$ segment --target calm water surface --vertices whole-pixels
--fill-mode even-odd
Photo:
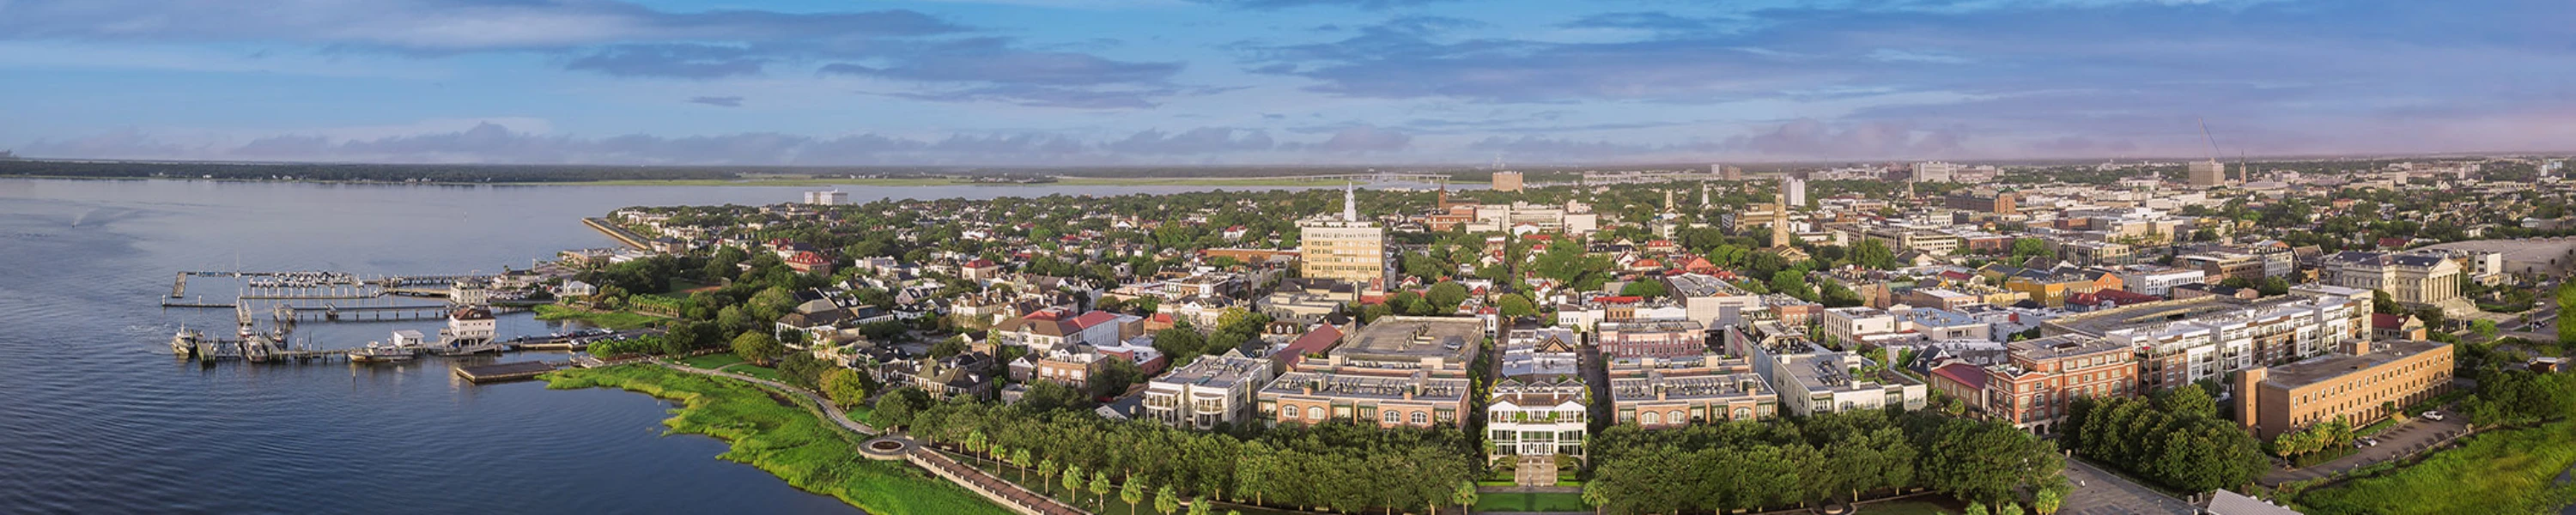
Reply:
[[[0,179],[0,324],[0,513],[856,513],[836,499],[803,493],[752,467],[714,459],[726,445],[702,436],[661,436],[668,404],[642,395],[606,390],[548,391],[539,382],[478,386],[452,379],[450,360],[430,359],[404,365],[200,365],[170,356],[166,339],[183,324],[227,335],[232,315],[226,310],[161,309],[176,270],[336,270],[367,274],[431,274],[522,267],[567,248],[610,246],[614,243],[577,222],[627,205],[762,204],[796,200],[804,187],[475,187]],[[856,200],[1192,191],[1192,187],[956,187],[843,188]],[[356,346],[403,328],[433,333],[439,322],[306,323],[296,335],[327,347]],[[555,330],[521,313],[502,319],[503,336]],[[191,295],[226,296],[222,281],[192,282]],[[527,353],[498,360],[563,359],[562,354]]]

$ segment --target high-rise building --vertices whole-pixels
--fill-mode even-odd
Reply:
[[[1524,191],[1524,177],[1521,172],[1511,171],[1497,171],[1492,174],[1492,190],[1500,192],[1513,192]]]
[[[1784,176],[1781,180],[1783,193],[1789,206],[1797,208],[1803,208],[1807,206],[1807,200],[1806,181],[1796,177]]]
[[[1963,167],[1956,163],[1937,162],[1918,162],[1913,165],[1912,170],[1911,180],[1915,182],[1953,182],[1955,174]]]
[[[1304,277],[1348,281],[1365,288],[1385,288],[1392,274],[1386,254],[1385,229],[1374,221],[1361,220],[1357,212],[1354,187],[1346,190],[1345,206],[1340,219],[1317,218],[1300,222],[1301,236],[1301,270]]]
[[[2222,185],[2228,183],[2226,164],[2213,160],[2189,163],[2187,178],[2189,185],[2205,187]]]
[[[1734,181],[1739,181],[1744,179],[1744,172],[1741,167],[1716,164],[1711,164],[1712,173],[1720,176],[1723,180]]]

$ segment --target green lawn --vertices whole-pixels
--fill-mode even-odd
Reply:
[[[785,382],[778,372],[772,368],[748,364],[738,364],[722,369],[724,371],[766,380],[780,382]]]
[[[654,316],[622,311],[612,312],[597,312],[557,305],[547,304],[532,307],[539,320],[579,320],[595,326],[618,330],[650,327],[668,319]]]
[[[742,359],[736,355],[729,353],[717,353],[692,357],[681,360],[685,364],[697,368],[713,370],[736,364],[743,363]]]
[[[617,388],[678,401],[682,404],[665,423],[675,433],[702,434],[725,440],[733,445],[718,458],[749,464],[779,477],[797,488],[833,496],[868,512],[888,514],[1006,514],[1010,512],[925,471],[901,463],[870,460],[857,455],[856,446],[866,437],[825,422],[803,404],[783,402],[758,387],[736,380],[692,374],[651,365],[624,365],[592,369],[570,369],[544,375],[551,389],[571,389],[598,387]]]
[[[1592,511],[1592,507],[1584,503],[1579,493],[1480,493],[1475,507],[1476,511],[1564,511],[1571,512]]]
[[[2539,427],[2476,435],[2461,447],[2441,451],[2422,462],[2385,475],[2353,480],[2335,487],[2303,493],[2296,498],[2303,512],[2317,515],[2358,514],[2537,513],[2555,510],[2567,495],[2567,487],[2552,488],[2550,483],[2576,459],[2576,421],[2564,421]]]

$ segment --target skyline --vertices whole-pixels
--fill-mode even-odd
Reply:
[[[777,2],[476,0],[314,1],[290,8],[187,2],[0,0],[0,69],[9,71],[0,146],[32,158],[551,164],[1104,166],[1161,165],[1767,162],[1920,159],[1968,160],[2207,156],[2195,119],[2206,119],[2223,156],[2565,150],[2576,100],[2559,88],[2576,68],[2550,21],[2576,18],[2576,4],[2515,1],[2445,6],[2404,2],[2062,0],[1680,4],[1350,0]]]

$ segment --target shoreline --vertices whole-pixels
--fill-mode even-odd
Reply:
[[[715,458],[753,466],[803,491],[834,497],[868,514],[948,513],[1005,515],[1011,512],[949,482],[906,464],[866,459],[855,450],[863,439],[822,420],[812,409],[748,382],[687,373],[656,365],[628,364],[592,369],[568,369],[539,376],[549,389],[613,388],[680,403],[663,423],[671,434],[696,434],[724,441],[729,449]]]

